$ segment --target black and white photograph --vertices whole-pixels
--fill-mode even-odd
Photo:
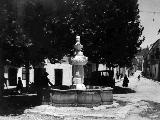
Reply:
[[[0,0],[0,120],[160,120],[160,0]]]

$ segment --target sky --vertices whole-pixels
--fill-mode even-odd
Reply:
[[[141,24],[144,28],[142,35],[145,36],[145,40],[142,44],[141,47],[144,48],[148,46],[146,45],[150,46],[150,44],[153,44],[156,40],[160,39],[160,34],[158,34],[158,30],[160,29],[160,0],[138,0],[140,13],[140,18]]]

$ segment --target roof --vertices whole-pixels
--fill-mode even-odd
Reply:
[[[158,39],[155,43],[154,42],[149,50],[148,55],[151,51],[152,53],[153,48],[155,48],[155,46],[159,43],[160,45],[160,39]]]
[[[153,48],[159,43],[160,45],[160,39],[157,40],[157,41],[150,45],[151,46],[146,48],[148,48],[148,52],[143,56],[145,57],[152,52]]]

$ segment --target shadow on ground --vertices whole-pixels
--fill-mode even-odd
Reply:
[[[2,102],[0,104],[0,114],[1,116],[5,116],[9,115],[16,116],[22,114],[23,114],[24,110],[28,108],[36,106],[38,102],[37,95],[33,94],[24,94],[20,95],[12,95],[4,96]]]
[[[129,103],[131,102],[122,100],[113,99],[113,101],[114,101],[120,105],[121,106],[125,106]]]
[[[115,86],[113,90],[113,94],[123,94],[134,93],[137,92],[129,88],[125,88],[117,86]]]
[[[150,119],[159,120],[160,120],[160,103],[155,102],[151,101],[143,101],[146,102],[149,104],[147,110],[141,112],[140,115],[140,116],[145,117]]]

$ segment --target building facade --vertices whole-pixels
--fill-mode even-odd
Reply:
[[[53,85],[63,85],[68,86],[72,85],[72,65],[69,64],[69,58],[64,56],[63,61],[64,62],[52,64],[49,60],[45,60],[45,64],[44,65],[40,65],[33,68],[34,67],[30,66],[29,75],[29,82],[32,83],[38,82],[41,77],[42,71],[44,71],[44,70],[48,73],[48,77],[50,81]],[[26,71],[25,67],[20,67],[20,68],[12,66],[5,66],[4,78],[5,77],[7,81],[7,86],[14,87],[17,85],[18,81],[18,77],[21,77],[22,81],[24,87],[26,87]],[[84,78],[89,79],[87,78],[91,78],[91,73],[94,71],[96,71],[96,64],[94,63],[88,62],[84,67]],[[103,70],[106,70],[106,65],[100,64],[99,65],[98,69],[99,71]]]
[[[155,80],[160,81],[160,39],[159,39],[153,44],[152,45],[149,50],[148,54],[146,55],[144,59],[143,72],[144,76]]]

